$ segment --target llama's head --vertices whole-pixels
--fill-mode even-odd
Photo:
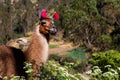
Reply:
[[[48,33],[52,34],[56,34],[57,32],[57,27],[56,27],[52,18],[44,18],[46,19],[42,19],[40,22],[40,29],[39,29],[41,33],[48,34]]]
[[[48,17],[47,16],[45,9],[42,13],[41,11],[40,25],[40,32],[46,34],[51,33],[49,34],[53,34],[53,35],[57,33],[57,28],[54,23],[54,20],[58,20],[59,18],[59,16],[57,12],[55,12],[52,16]]]

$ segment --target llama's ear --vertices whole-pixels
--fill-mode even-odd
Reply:
[[[59,20],[60,17],[58,13],[59,12],[55,12],[52,17],[53,19],[58,20]]]

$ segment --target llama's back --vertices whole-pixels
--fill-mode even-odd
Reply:
[[[14,75],[25,76],[25,73],[23,69],[23,64],[25,60],[23,52],[21,50],[11,47],[3,45],[1,46],[0,47],[0,76],[2,77],[6,76],[10,78],[11,75]]]

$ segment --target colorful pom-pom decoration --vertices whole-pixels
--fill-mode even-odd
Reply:
[[[47,18],[47,12],[44,8],[41,12],[41,15],[39,15],[43,18]]]
[[[55,20],[59,20],[60,16],[59,16],[58,12],[55,12],[53,17]]]

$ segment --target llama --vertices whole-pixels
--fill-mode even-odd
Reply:
[[[53,22],[53,19],[51,18],[44,18],[46,19],[42,19],[40,22],[40,25],[35,26],[35,29],[32,36],[32,39],[29,46],[28,47],[27,51],[25,51],[25,53],[26,61],[31,62],[33,62],[33,71],[34,69],[33,74],[35,78],[36,76],[39,71],[40,66],[41,66],[45,63],[48,58],[48,45],[50,37],[50,34],[55,34],[57,31],[55,26]]]
[[[24,65],[23,64],[25,61],[24,53],[19,49],[12,47],[4,45],[1,45],[0,48],[0,79],[6,76],[7,76],[9,80],[12,76],[13,75],[26,76],[25,71],[23,69]]]
[[[8,80],[11,79],[12,76],[18,76],[16,75],[27,77],[27,75],[24,70],[23,67],[24,67],[25,57],[23,51],[20,50],[22,49],[18,49],[18,46],[21,45],[26,46],[28,44],[26,40],[21,38],[16,39],[18,40],[11,40],[5,45],[0,45],[0,80],[4,77],[7,76],[8,78]],[[17,48],[16,46],[17,44]]]

